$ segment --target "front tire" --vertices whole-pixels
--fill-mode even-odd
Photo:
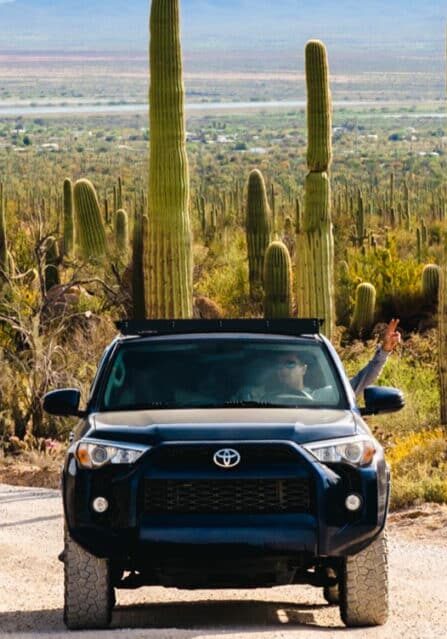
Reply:
[[[83,629],[106,628],[110,625],[112,609],[114,604],[114,591],[111,580],[110,565],[108,559],[100,559],[89,553],[74,541],[66,531],[65,538],[64,563],[64,621],[68,629]]]
[[[369,546],[356,555],[347,557],[344,561],[340,582],[340,609],[341,617],[346,626],[351,627],[376,626],[384,624],[387,620],[389,608],[388,595],[388,553],[386,532],[384,530]]]

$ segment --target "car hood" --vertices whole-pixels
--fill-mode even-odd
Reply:
[[[114,412],[92,414],[89,419],[94,431],[90,431],[89,436],[112,440],[137,442],[152,445],[173,441],[202,441],[290,440],[299,443],[304,443],[332,438],[352,436],[357,433],[357,424],[355,415],[349,410],[317,409],[203,409]]]

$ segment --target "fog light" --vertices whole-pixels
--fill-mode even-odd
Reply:
[[[345,505],[347,509],[348,510],[352,512],[358,511],[361,508],[362,504],[362,499],[359,495],[355,494],[349,494],[345,501]]]
[[[92,505],[95,512],[99,513],[103,513],[107,510],[109,505],[107,499],[103,497],[98,497],[93,500],[93,501]]]

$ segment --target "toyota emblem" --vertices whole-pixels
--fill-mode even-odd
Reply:
[[[236,466],[240,463],[241,459],[240,454],[236,450],[232,449],[221,449],[214,454],[213,460],[216,465],[220,467],[225,469],[232,468]]]

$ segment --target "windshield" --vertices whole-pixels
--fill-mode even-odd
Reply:
[[[235,339],[153,340],[123,342],[114,356],[104,388],[101,410],[133,410],[169,408],[272,407],[346,408],[346,400],[336,369],[321,344],[304,339],[284,340],[256,340],[252,338],[233,338]]]

